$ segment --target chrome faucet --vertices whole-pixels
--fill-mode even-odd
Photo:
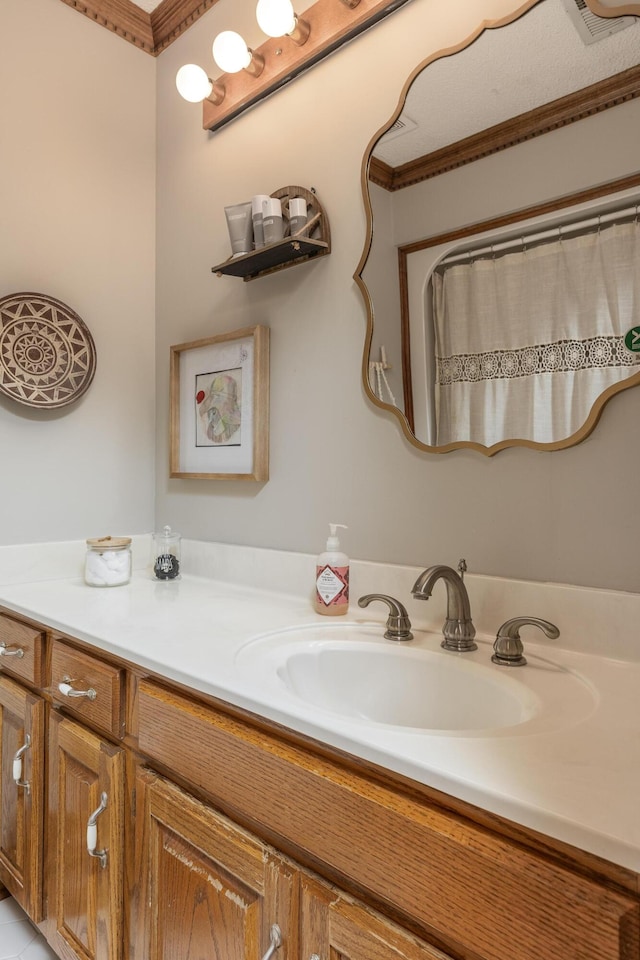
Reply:
[[[443,638],[441,645],[444,649],[459,652],[467,652],[477,649],[477,645],[474,641],[476,631],[471,618],[470,603],[467,591],[461,576],[448,565],[435,565],[424,570],[417,579],[412,589],[412,594],[415,599],[427,600],[431,596],[434,585],[440,579],[445,581],[447,592],[447,611],[446,620],[443,626]]]

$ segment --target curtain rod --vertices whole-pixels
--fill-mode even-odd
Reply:
[[[487,244],[486,238],[481,246],[458,252],[453,252],[442,259],[438,264],[436,269],[465,261],[493,257],[495,254],[539,244],[554,239],[561,239],[568,236],[578,235],[599,229],[601,226],[620,222],[632,218],[639,219],[640,199],[638,203],[613,211],[590,217],[584,220],[567,222],[545,230],[528,234],[524,234],[499,242]]]

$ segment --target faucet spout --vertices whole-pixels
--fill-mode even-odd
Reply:
[[[446,649],[458,652],[466,652],[478,649],[474,639],[476,632],[472,621],[469,597],[463,580],[451,567],[444,565],[434,565],[424,570],[417,579],[412,589],[412,595],[415,599],[428,600],[437,581],[443,579],[447,590],[447,611],[446,620],[443,626],[443,639],[441,646]]]

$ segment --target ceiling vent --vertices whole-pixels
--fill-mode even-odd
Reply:
[[[589,8],[584,0],[561,0],[571,20],[583,41],[587,45],[594,43],[635,24],[635,17],[616,17],[608,18],[596,16]]]
[[[397,137],[405,134],[417,128],[417,123],[410,118],[406,114],[402,114],[394,123],[385,134],[381,137],[379,142],[383,142],[385,143]]]

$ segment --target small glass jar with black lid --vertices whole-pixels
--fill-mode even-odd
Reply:
[[[165,526],[162,531],[154,533],[152,538],[153,546],[151,562],[152,570],[152,575],[155,580],[166,582],[180,579],[181,557],[181,535],[172,531],[170,526]]]

